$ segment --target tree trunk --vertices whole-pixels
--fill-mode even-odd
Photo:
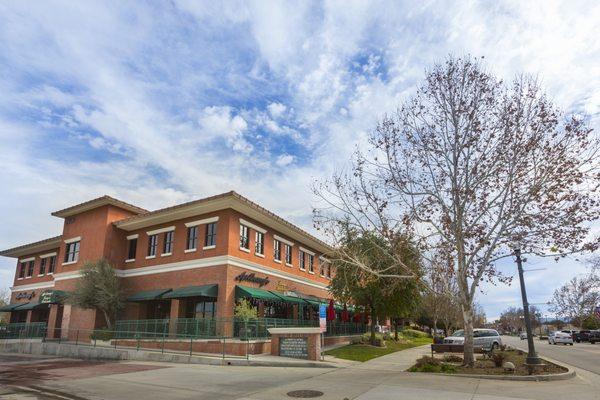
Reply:
[[[375,347],[375,338],[376,340],[375,333],[376,333],[375,326],[375,310],[373,304],[371,304],[370,307],[371,312],[370,331],[370,344]]]
[[[434,339],[434,343],[435,343],[435,339],[437,332],[437,318],[435,315],[433,321],[432,338]]]
[[[112,328],[112,326],[110,318],[108,314],[105,310],[102,310],[102,311],[104,315],[107,326],[107,327],[110,331]]]
[[[464,322],[464,365],[472,368],[474,365],[474,353],[473,330],[473,315],[472,304],[462,305],[462,310]]]
[[[395,335],[395,340],[398,341],[399,339],[399,335],[398,331],[399,325],[398,320],[400,319],[396,318],[394,319]]]

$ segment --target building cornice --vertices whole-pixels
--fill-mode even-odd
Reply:
[[[232,256],[217,256],[208,258],[185,261],[131,269],[115,269],[117,276],[124,278],[173,272],[178,271],[229,265],[247,269],[256,272],[267,274],[272,276],[321,289],[326,290],[328,285],[306,278],[251,262]],[[60,273],[54,275],[55,281],[78,279],[81,275],[79,271]]]
[[[106,195],[57,211],[51,213],[54,216],[64,218],[107,205],[110,205],[116,207],[138,214],[147,213],[148,211],[144,209]]]
[[[0,256],[11,257],[16,258],[41,252],[55,249],[60,247],[62,243],[62,235],[54,237],[31,243],[0,251]]]

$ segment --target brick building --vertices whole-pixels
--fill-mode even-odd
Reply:
[[[52,213],[56,217],[64,219],[63,232],[59,236],[1,251],[0,255],[18,259],[10,304],[2,309],[10,313],[10,323],[46,323],[49,337],[77,329],[96,329],[105,326],[104,317],[94,310],[83,310],[63,302],[64,294],[74,289],[84,262],[105,259],[114,267],[125,291],[127,300],[125,309],[117,316],[117,320],[168,320],[173,321],[204,318],[228,318],[233,316],[236,300],[246,298],[258,307],[259,317],[305,320],[316,319],[317,305],[330,297],[327,290],[332,271],[323,257],[330,249],[327,244],[233,191],[219,195],[153,211],[148,211],[130,204],[105,196]]]

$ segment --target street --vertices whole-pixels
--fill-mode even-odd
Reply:
[[[600,375],[600,344],[591,344],[587,342],[576,343],[572,346],[559,344],[553,345],[548,344],[547,340],[539,340],[535,338],[534,343],[536,350],[540,356],[545,356],[568,364],[581,369]],[[502,336],[502,339],[505,344],[527,350],[527,340],[521,340],[517,337],[509,336]]]
[[[216,366],[146,362],[100,362],[28,357],[0,356],[0,398],[7,399],[128,399],[240,399],[270,400],[292,398],[287,393],[297,390],[315,390],[323,393],[318,399],[342,400],[347,399],[372,400],[409,399],[494,400],[537,399],[600,400],[600,376],[580,369],[576,378],[552,382],[523,382],[490,380],[404,372],[418,357],[429,352],[428,346],[393,353],[364,363],[349,363],[340,368],[299,368]]]

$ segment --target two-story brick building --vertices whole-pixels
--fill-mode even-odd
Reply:
[[[52,213],[56,217],[64,219],[63,231],[59,236],[1,251],[0,255],[18,259],[10,304],[2,309],[11,313],[10,322],[46,322],[49,336],[76,329],[96,329],[105,325],[104,317],[94,310],[83,310],[63,302],[64,295],[75,287],[82,265],[87,261],[105,259],[115,268],[126,294],[127,303],[118,320],[133,320],[232,317],[237,299],[246,298],[258,307],[260,317],[306,320],[315,319],[318,304],[330,298],[327,288],[332,272],[323,255],[331,250],[328,245],[301,229],[240,195],[234,191],[154,211],[148,211],[130,204],[105,196]]]

